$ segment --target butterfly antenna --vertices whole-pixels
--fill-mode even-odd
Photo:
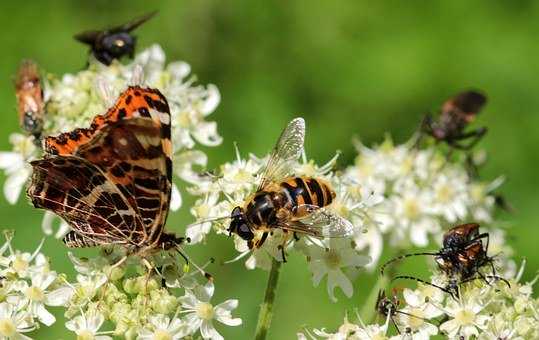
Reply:
[[[380,269],[381,274],[383,275],[384,273],[385,268],[390,264],[397,261],[401,260],[405,258],[416,256],[437,256],[441,255],[439,253],[421,252],[420,253],[416,253],[406,254],[396,257],[384,263]]]

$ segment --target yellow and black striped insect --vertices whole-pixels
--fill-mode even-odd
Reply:
[[[271,232],[276,229],[280,229],[289,234],[304,234],[318,238],[329,237],[344,237],[353,234],[353,224],[326,208],[334,201],[335,193],[328,182],[320,178],[293,175],[293,164],[302,155],[305,132],[305,122],[303,118],[296,118],[289,123],[282,133],[270,156],[262,175],[262,179],[257,191],[246,200],[243,207],[236,207],[231,214],[231,222],[228,231],[236,234],[247,241],[250,249],[261,247]]]

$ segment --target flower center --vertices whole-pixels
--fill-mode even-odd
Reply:
[[[463,309],[456,313],[455,318],[460,325],[472,325],[474,322],[475,318],[475,314],[472,312],[468,310]]]
[[[448,185],[444,185],[437,189],[437,197],[440,202],[445,203],[449,202],[451,199],[453,195],[453,191],[451,187]]]
[[[421,327],[424,323],[424,312],[420,309],[414,309],[409,313],[414,316],[409,316],[407,321],[407,325],[411,328],[413,329],[417,329]]]
[[[386,340],[389,338],[382,332],[378,332],[374,334],[370,337],[370,339],[375,340]]]
[[[414,159],[411,157],[406,157],[401,164],[401,170],[402,174],[407,174],[411,172],[413,168],[414,163]]]
[[[201,318],[201,319],[210,320],[213,318],[214,314],[214,309],[212,305],[208,303],[202,302],[198,304],[196,308],[196,312],[197,316]]]
[[[210,212],[210,208],[209,205],[205,204],[202,204],[194,208],[197,217],[202,218],[206,218],[208,217]]]
[[[16,334],[16,327],[12,320],[8,318],[3,318],[1,319],[0,320],[0,335],[7,337],[10,337]]]
[[[340,268],[341,263],[341,259],[340,254],[332,249],[329,249],[325,254],[324,260],[325,260],[327,266],[332,269],[336,269]]]
[[[43,290],[38,287],[32,286],[27,288],[25,293],[26,297],[32,301],[35,301],[40,302],[44,300],[44,294]]]
[[[333,210],[337,212],[340,215],[346,217],[350,215],[348,207],[339,200],[335,200],[333,203]]]
[[[370,176],[374,174],[374,168],[373,164],[370,163],[361,158],[356,161],[357,167],[358,165],[358,170],[360,174],[360,178],[362,174],[364,177]]]
[[[182,127],[186,128],[190,126],[191,120],[189,116],[188,112],[181,112],[179,115],[178,122],[180,127]]]
[[[412,198],[406,198],[404,202],[404,214],[408,219],[413,220],[417,219],[419,217],[420,213],[420,208],[418,203],[416,199]]]
[[[13,262],[12,266],[17,272],[24,271],[29,267],[29,262],[23,259],[22,256],[18,255],[17,254]]]
[[[237,173],[235,174],[234,179],[237,182],[248,182],[252,177],[252,176],[249,172],[244,169],[238,169]]]
[[[84,330],[77,335],[77,340],[94,340],[95,338],[94,334],[88,330]]]
[[[154,333],[152,339],[153,340],[171,340],[173,339],[171,335],[168,331],[160,329],[157,329]]]

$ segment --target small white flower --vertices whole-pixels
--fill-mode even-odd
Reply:
[[[8,261],[1,261],[0,265],[4,265],[6,268],[1,271],[2,275],[15,274],[21,278],[27,278],[38,272],[48,271],[48,262],[44,256],[40,252],[44,242],[44,239],[41,242],[33,253],[21,252],[18,250],[14,250],[11,246],[9,239],[6,243],[11,254],[5,259]]]
[[[223,338],[215,329],[212,321],[216,320],[228,326],[236,326],[241,325],[242,320],[238,318],[232,318],[231,313],[238,305],[238,300],[231,299],[215,306],[209,302],[214,292],[214,284],[210,281],[204,286],[199,286],[192,290],[186,289],[185,295],[179,299],[183,309],[180,313],[186,313],[184,320],[190,329],[191,334],[199,330],[204,339],[218,340]]]
[[[191,333],[188,325],[175,316],[172,320],[168,317],[161,314],[150,316],[148,325],[141,330],[137,338],[139,340],[173,340],[180,339]]]
[[[435,178],[431,185],[433,190],[431,194],[432,205],[431,209],[435,213],[443,216],[448,222],[452,223],[463,219],[467,213],[467,207],[471,205],[469,200],[469,196],[467,190],[467,178],[464,172],[459,173],[456,171],[448,171],[447,173],[441,174]]]
[[[73,290],[66,285],[51,291],[48,290],[49,286],[56,280],[57,276],[54,272],[44,274],[34,274],[31,279],[31,286],[24,282],[18,288],[24,296],[21,298],[16,298],[14,302],[18,304],[21,308],[25,308],[27,310],[39,319],[39,321],[48,326],[52,325],[56,319],[51,313],[46,310],[45,306],[64,306],[73,294]],[[8,302],[11,301],[11,297],[8,297]]]
[[[112,337],[103,334],[103,332],[99,332],[99,330],[102,326],[105,320],[102,314],[94,310],[91,310],[79,315],[68,321],[65,325],[67,329],[77,334],[77,340],[112,340]]]
[[[3,301],[0,305],[0,339],[19,340],[31,340],[31,338],[20,333],[25,333],[33,331],[37,326],[32,321],[31,316],[26,312],[22,310],[20,311],[15,310],[14,306]]]
[[[334,294],[335,287],[340,287],[344,294],[348,297],[353,296],[353,287],[351,282],[342,269],[347,268],[362,267],[370,262],[370,257],[358,254],[356,250],[352,247],[350,240],[342,239],[331,239],[324,242],[326,248],[319,247],[314,245],[308,248],[309,268],[313,275],[313,282],[315,286],[318,286],[323,278],[327,275],[327,290],[331,300],[336,301]]]
[[[490,316],[481,314],[481,312],[485,307],[485,305],[481,303],[474,297],[470,297],[466,298],[461,296],[458,301],[450,300],[447,305],[443,310],[451,319],[440,325],[440,330],[446,333],[451,338],[455,338],[460,335],[465,337],[466,339],[472,336],[478,336],[480,329],[484,329],[486,324],[490,320]]]
[[[198,200],[191,209],[191,214],[195,217],[197,221],[204,221],[189,225],[186,230],[186,236],[190,238],[192,244],[200,243],[210,231],[212,226],[212,218],[228,215],[228,212],[223,211],[223,209],[218,209],[217,204],[219,197],[219,193],[210,193],[202,200]]]
[[[21,192],[31,173],[31,168],[29,161],[33,160],[37,154],[37,149],[34,143],[34,137],[30,136],[26,136],[18,133],[12,133],[9,138],[10,142],[13,146],[13,151],[9,152],[0,152],[0,169],[4,170],[7,177],[4,184],[4,194],[7,200],[11,204],[16,204]]]

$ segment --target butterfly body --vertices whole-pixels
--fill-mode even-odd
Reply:
[[[116,104],[103,115],[96,115],[89,128],[81,128],[53,137],[47,137],[44,144],[45,158],[32,162],[33,174],[27,193],[36,207],[51,210],[70,224],[72,231],[63,239],[66,245],[72,247],[86,247],[111,244],[123,246],[129,253],[144,256],[157,251],[170,249],[183,240],[163,231],[169,209],[172,171],[170,132],[170,113],[166,99],[158,90],[133,86],[124,91],[117,100]]]

